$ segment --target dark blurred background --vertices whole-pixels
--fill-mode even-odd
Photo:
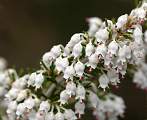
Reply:
[[[54,45],[60,43],[65,45],[69,40],[72,34],[85,30],[86,31],[88,27],[85,21],[87,17],[97,16],[103,19],[106,18],[110,18],[117,17],[123,14],[128,13],[135,7],[134,0],[0,0],[0,55],[7,59],[10,66],[14,66],[15,65],[17,69],[24,68],[22,67],[29,68],[33,67],[37,69],[39,66],[39,61],[42,55],[47,51]],[[127,107],[124,120],[145,120],[147,117],[147,98],[144,91],[138,90],[131,82],[131,80],[123,80],[121,85],[119,89],[114,93],[116,93],[124,98],[126,103]],[[85,120],[91,120],[94,118],[85,118]]]

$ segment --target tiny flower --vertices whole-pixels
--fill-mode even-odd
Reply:
[[[97,54],[92,54],[92,55],[88,57],[89,62],[88,60],[87,66],[89,66],[94,69],[96,68],[99,61],[98,56]]]
[[[77,33],[73,35],[70,40],[68,44],[66,45],[70,48],[72,48],[78,43],[82,40],[83,40],[83,35],[85,34],[81,33]]]
[[[20,102],[20,101],[24,100],[27,96],[28,92],[27,90],[24,90],[20,91],[20,92],[17,97],[16,101]]]
[[[29,86],[33,86],[35,84],[35,80],[37,75],[35,71],[34,73],[31,74],[27,83],[29,88]]]
[[[73,48],[72,54],[75,58],[79,57],[82,53],[82,51],[83,47],[82,47],[81,43],[77,43]]]
[[[101,43],[105,43],[107,39],[108,41],[109,37],[109,31],[108,33],[107,29],[99,29],[98,32],[97,31],[95,35],[97,42]]]
[[[53,58],[54,59],[55,59],[60,56],[61,52],[61,47],[63,46],[59,45],[55,45],[57,46],[53,46],[53,47],[50,52],[51,52],[51,54]]]
[[[37,75],[35,79],[35,84],[34,85],[36,90],[41,87],[43,82],[44,82],[44,75],[43,77],[42,73],[41,73],[37,74]]]
[[[107,74],[108,77],[110,81],[113,85],[117,85],[117,83],[120,83],[119,76],[119,74],[114,70],[109,70]]]
[[[142,44],[143,40],[142,39],[143,32],[142,34],[142,28],[137,26],[134,31],[133,33],[133,37],[136,43],[138,44]]]
[[[76,73],[79,77],[83,77],[82,76],[84,72],[85,66],[82,62],[78,61],[75,65],[74,68]]]
[[[20,90],[15,88],[11,88],[7,94],[6,93],[5,97],[11,100],[14,99],[16,99],[20,91]]]
[[[78,85],[76,91],[76,99],[79,99],[82,103],[82,99],[83,101],[85,99],[86,91],[83,85],[79,84]]]
[[[64,89],[60,94],[60,100],[59,101],[61,105],[67,103],[67,102],[70,97],[67,93],[66,89],[65,91]]]
[[[115,55],[117,54],[118,48],[118,43],[114,40],[111,42],[110,43],[108,46],[108,53],[110,56]]]
[[[44,120],[54,120],[55,118],[55,116],[53,112],[52,111],[48,113],[47,112],[46,119]]]
[[[147,29],[144,34],[144,40],[147,44]]]
[[[89,94],[88,99],[91,105],[91,107],[96,108],[98,107],[99,103],[99,98],[98,97],[94,92],[90,91]]]
[[[50,108],[50,103],[49,105],[48,101],[42,101],[39,108],[39,111],[42,111],[46,113],[48,112]]]
[[[76,91],[76,84],[74,82],[70,81],[69,81],[66,86],[66,91],[67,93],[70,97],[75,95]]]
[[[70,55],[71,50],[70,47],[66,46],[64,49],[63,57],[64,55],[64,57]]]
[[[25,108],[25,104],[23,103],[19,103],[17,107],[16,114],[18,116],[19,116],[23,115],[26,109]]]
[[[2,71],[6,69],[7,65],[7,63],[5,59],[1,57],[0,58],[0,71]]]
[[[11,114],[13,111],[14,113],[17,108],[17,102],[16,101],[12,101],[8,104],[7,113],[10,114]]]
[[[126,14],[121,16],[118,18],[116,25],[118,30],[119,29],[121,28],[127,23],[128,19],[128,15]]]
[[[66,109],[64,113],[64,116],[66,120],[76,120],[77,118],[74,112],[72,112],[74,111],[70,109]]]
[[[83,115],[85,110],[85,103],[83,102],[78,101],[77,103],[76,101],[75,108],[75,113],[79,115],[78,117],[81,118],[81,115]]]
[[[100,86],[103,90],[104,88],[104,92],[107,86],[108,88],[109,78],[105,75],[107,74],[104,74],[100,76],[99,81],[99,88]]]
[[[55,62],[56,68],[58,71],[59,72],[66,70],[65,69],[69,64],[68,58],[64,58],[60,57],[58,58],[57,58]]]
[[[107,52],[107,48],[105,44],[102,44],[98,45],[96,49],[96,53],[98,56],[102,56],[104,58]]]
[[[64,76],[63,76],[66,80],[70,78],[72,81],[73,79],[74,74],[75,76],[75,71],[73,65],[73,64],[70,66],[66,67],[65,71],[64,72]]]
[[[93,44],[92,45],[91,40],[86,46],[85,53],[86,51],[86,56],[89,56],[94,52],[95,48]]]
[[[66,120],[64,118],[64,114],[59,111],[58,111],[55,116],[55,120]]]
[[[26,99],[24,102],[25,107],[30,110],[35,106],[35,100],[34,99],[30,97],[31,98]]]
[[[50,63],[53,58],[53,56],[51,52],[47,52],[43,55],[42,59],[45,65],[48,67],[50,66]]]

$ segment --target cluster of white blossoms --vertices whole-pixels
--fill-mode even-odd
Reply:
[[[33,72],[34,73],[29,73],[23,76],[18,76],[15,70],[11,69],[6,69],[4,60],[0,58],[0,97],[4,98],[1,103],[4,103],[7,115],[6,119],[13,120],[75,120],[81,118],[85,113],[86,108],[90,109],[97,120],[116,120],[124,115],[125,105],[123,99],[109,92],[110,86],[117,86],[128,73],[132,74],[131,70],[134,74],[134,81],[141,89],[147,89],[147,65],[145,62],[147,39],[147,31],[142,27],[146,24],[147,4],[144,0],[140,6],[131,11],[131,13],[120,16],[116,22],[111,20],[105,20],[104,22],[99,18],[91,18],[87,19],[89,26],[89,30],[84,33],[75,33],[65,47],[60,44],[52,47],[50,51],[44,54],[40,63],[41,69]]]

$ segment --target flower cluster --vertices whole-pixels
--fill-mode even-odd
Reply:
[[[104,22],[99,18],[88,18],[89,28],[87,32],[83,33],[75,33],[65,47],[60,44],[52,47],[50,51],[45,53],[42,58],[40,64],[41,68],[38,70],[23,76],[18,76],[14,69],[5,70],[5,65],[2,58],[0,61],[0,96],[5,97],[6,108],[6,112],[9,120],[21,119],[26,120],[75,120],[81,118],[84,113],[86,108],[88,108],[92,110],[95,117],[100,120],[117,120],[119,116],[122,117],[125,109],[125,105],[123,99],[107,91],[112,86],[117,86],[129,71],[135,70],[134,81],[140,87],[143,89],[147,89],[147,65],[145,61],[147,38],[147,32],[143,27],[146,21],[147,4],[144,0],[141,6],[134,9],[130,14],[126,14],[119,17],[116,22],[111,20],[105,20]],[[74,105],[74,108],[70,107]]]

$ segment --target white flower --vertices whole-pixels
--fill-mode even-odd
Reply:
[[[64,72],[64,76],[63,76],[66,80],[70,78],[72,81],[73,79],[74,74],[75,76],[75,71],[73,65],[73,64],[70,66],[66,67],[65,71]]]
[[[119,76],[119,75],[115,70],[111,69],[107,72],[107,77],[108,77],[110,82],[114,85],[117,85],[117,83],[120,83]]]
[[[121,28],[127,23],[128,19],[128,15],[126,14],[121,16],[118,18],[116,25],[118,30],[119,29]]]
[[[70,97],[67,93],[66,89],[65,91],[64,89],[60,94],[60,100],[59,101],[61,105],[67,103],[67,102]]]
[[[99,55],[103,57],[104,58],[107,52],[107,48],[105,44],[101,44],[97,46],[96,51],[96,53],[99,57]]]
[[[27,96],[28,91],[27,90],[24,90],[20,91],[17,97],[16,101],[20,102],[20,101],[24,100]]]
[[[95,48],[93,44],[92,45],[91,40],[86,46],[85,53],[86,51],[86,56],[89,56],[94,52]]]
[[[33,86],[35,84],[35,80],[37,75],[35,71],[34,73],[31,74],[27,83],[29,87],[30,86]]]
[[[51,52],[47,52],[43,55],[42,59],[45,65],[48,67],[50,66],[50,63],[53,58],[53,54]]]
[[[63,57],[64,56],[69,56],[71,51],[70,47],[66,46],[64,49]]]
[[[11,88],[7,94],[6,93],[5,97],[11,100],[14,99],[16,99],[20,91],[20,90],[15,88]]]
[[[131,50],[129,46],[125,45],[123,47],[119,48],[118,54],[119,58],[118,62],[119,61],[123,62],[122,63],[126,62],[126,60],[131,58]]]
[[[54,120],[55,118],[55,116],[53,112],[52,111],[48,113],[47,112],[46,119],[44,120]]]
[[[90,37],[94,36],[96,32],[100,27],[102,23],[102,20],[100,18],[96,17],[91,17],[93,18],[88,18],[87,21],[89,24],[89,26],[88,33]]]
[[[107,29],[99,29],[98,32],[97,31],[95,35],[97,42],[101,43],[101,42],[103,43],[107,42],[105,41],[109,39],[109,31],[108,33]]]
[[[99,87],[103,88],[105,92],[106,87],[108,87],[109,82],[109,78],[105,75],[107,74],[104,74],[100,76],[99,81]]]
[[[80,42],[76,44],[73,48],[72,54],[75,58],[79,57],[82,53],[82,50],[83,48]]]
[[[85,66],[82,62],[78,61],[74,66],[75,71],[78,76],[81,77],[82,77],[82,76],[84,72]]]
[[[7,112],[9,114],[11,114],[13,111],[14,113],[17,108],[17,102],[15,101],[10,101],[12,102],[8,103],[8,107]]]
[[[74,82],[70,81],[69,81],[66,86],[66,91],[67,93],[70,97],[75,95],[76,91],[76,84]]]
[[[61,52],[61,49],[62,45],[55,45],[57,46],[53,46],[53,47],[50,52],[51,52],[51,56],[52,54],[53,59],[55,59],[60,56]]]
[[[142,30],[143,29],[139,26],[137,26],[134,31],[133,33],[133,37],[136,43],[140,45],[141,44],[143,44],[142,35],[143,35]]]
[[[35,79],[35,84],[34,85],[36,90],[41,87],[44,81],[44,75],[43,77],[42,73],[41,73],[37,74],[37,75]]]
[[[50,107],[50,105],[48,101],[42,101],[39,108],[39,111],[42,111],[46,113],[49,111]]]
[[[94,92],[90,91],[89,94],[88,99],[90,103],[91,107],[96,108],[98,107],[99,103],[99,98],[98,97]]]
[[[74,47],[72,46],[74,46],[82,40],[83,40],[83,35],[85,34],[81,33],[77,33],[73,35],[67,45],[67,47],[72,48]]]
[[[70,109],[66,109],[64,113],[64,116],[66,120],[76,120],[77,118],[74,112],[72,112],[74,111]]]
[[[17,107],[16,114],[18,116],[24,115],[22,114],[24,113],[26,109],[25,108],[25,104],[23,103],[19,103]]]
[[[55,120],[66,120],[64,118],[64,114],[59,111],[58,111],[55,116]]]
[[[132,10],[130,14],[132,16],[139,19],[144,19],[146,15],[146,11],[142,8],[137,8],[133,10]]]
[[[83,116],[85,109],[85,103],[83,102],[78,101],[77,103],[76,101],[75,108],[75,113],[79,115],[79,117],[80,119],[82,114]]]
[[[79,99],[82,103],[82,99],[83,101],[85,99],[86,91],[83,85],[79,84],[78,85],[76,91],[76,99]]]
[[[24,101],[24,104],[27,109],[31,110],[35,105],[35,100],[31,97],[30,97]]]
[[[92,55],[88,57],[89,62],[88,60],[87,66],[89,66],[94,69],[96,68],[99,61],[98,56],[97,54],[92,54]]]
[[[55,62],[56,68],[59,72],[66,70],[65,69],[69,64],[68,58],[64,58],[61,57],[57,58]]]
[[[118,48],[119,47],[117,42],[114,40],[113,41],[109,43],[108,48],[108,53],[110,56],[115,55],[117,54]]]

